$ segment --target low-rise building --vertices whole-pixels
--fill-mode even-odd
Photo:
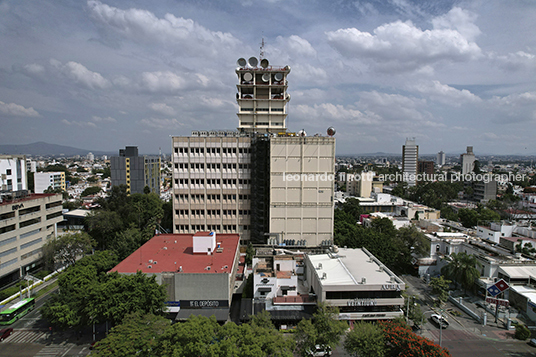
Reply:
[[[305,261],[305,279],[311,291],[316,295],[318,302],[325,303],[338,307],[340,311],[339,319],[353,321],[394,319],[403,315],[402,307],[404,303],[401,293],[405,288],[405,283],[369,252],[363,248],[358,249],[340,248],[336,252],[316,255],[307,255]]]
[[[60,189],[64,191],[66,190],[65,172],[36,172],[34,175],[34,189],[35,193],[44,193],[44,191],[50,188],[55,189]]]
[[[185,320],[191,315],[215,316],[218,321],[227,321],[235,283],[239,260],[239,234],[217,234],[213,232],[199,232],[195,234],[169,234],[157,235],[150,240],[111,270],[124,274],[134,274],[139,271],[156,277],[156,281],[166,287],[169,311],[177,313],[176,320]]]

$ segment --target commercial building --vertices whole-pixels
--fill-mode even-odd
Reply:
[[[418,167],[418,146],[415,142],[415,138],[407,138],[405,144],[402,151],[402,165],[403,181],[407,182],[408,186],[415,186],[416,182],[416,178]]]
[[[401,294],[405,287],[405,283],[386,267],[380,261],[364,248],[358,249],[339,248],[338,251],[329,254],[307,255],[305,261],[305,275],[306,282],[312,292],[316,295],[318,302],[325,303],[338,307],[340,311],[339,319],[352,321],[393,319],[403,316],[402,308],[404,303],[404,299]]]
[[[467,149],[467,153],[461,154],[460,159],[460,163],[462,171],[462,175],[471,174],[474,170],[475,156],[473,152],[473,147],[468,145]]]
[[[423,174],[430,175],[430,176],[434,174],[434,163],[433,161],[419,160],[418,163],[418,173]]]
[[[238,117],[239,121],[238,132],[228,131],[193,131],[191,137],[172,137],[174,233],[193,233],[200,230],[212,230],[220,232],[240,234],[242,243],[249,241],[260,244],[282,244],[296,246],[313,246],[330,244],[333,238],[335,138],[318,136],[308,137],[304,130],[297,133],[287,132],[286,123],[287,112],[285,107],[291,97],[287,93],[289,67],[271,67],[266,59],[258,60],[253,57],[246,61],[240,58],[236,72],[239,82],[237,86]]]
[[[112,186],[127,185],[127,193],[144,193],[144,188],[149,186],[150,192],[160,195],[160,158],[156,156],[139,156],[137,146],[128,146],[124,149],[119,149],[119,156],[112,156],[110,161],[111,165],[111,180]]]
[[[44,193],[44,191],[50,188],[55,189],[60,189],[65,191],[66,187],[65,172],[35,172],[34,175],[34,189],[35,193]]]
[[[0,286],[15,280],[25,274],[39,268],[42,255],[42,246],[49,240],[56,236],[58,222],[62,221],[62,194],[29,194],[25,191],[4,192],[0,195]]]
[[[480,181],[474,180],[464,181],[464,199],[482,203],[486,203],[490,200],[495,200],[497,197],[497,181],[493,180],[486,181]]]
[[[235,234],[218,234],[214,232],[198,232],[194,234],[170,234],[158,235],[154,237],[111,270],[123,274],[135,274],[138,270],[150,276],[155,276],[157,282],[166,287],[169,311],[177,313],[176,320],[185,320],[191,315],[215,316],[218,321],[227,321],[229,316],[229,309],[234,291],[239,259],[239,236]]]

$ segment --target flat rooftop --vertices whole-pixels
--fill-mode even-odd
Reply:
[[[111,270],[121,273],[134,273],[141,271],[148,274],[153,273],[172,272],[195,273],[232,273],[235,257],[239,244],[239,234],[216,234],[216,244],[220,246],[219,252],[214,252],[210,255],[207,254],[193,253],[193,234],[163,234],[155,236]]]
[[[31,201],[32,200],[34,200],[52,196],[57,195],[52,193],[48,194],[37,194],[33,193],[19,198],[9,199],[5,199],[1,201],[0,202],[0,206],[8,205],[13,204],[18,204]],[[61,199],[61,194],[60,197]]]
[[[326,278],[320,280],[323,286],[336,285],[370,285],[399,284],[401,289],[404,290],[405,285],[403,281],[397,277],[390,271],[370,253],[367,254],[363,249],[339,248],[338,253],[331,254],[309,255],[308,257],[316,269],[320,264],[321,268],[316,270],[320,278],[326,273]],[[391,281],[392,276],[396,277],[396,282]],[[366,278],[366,283],[362,284],[362,278]]]

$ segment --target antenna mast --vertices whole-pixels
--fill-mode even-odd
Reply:
[[[260,50],[260,59],[262,60],[264,57],[264,38],[262,38]]]

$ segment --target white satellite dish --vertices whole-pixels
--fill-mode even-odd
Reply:
[[[298,136],[302,137],[306,137],[307,135],[306,131],[304,129],[300,130],[298,133],[297,132]]]
[[[250,57],[248,61],[249,65],[252,67],[257,67],[258,63],[258,59],[255,57]]]
[[[241,67],[239,68],[244,68],[247,64],[246,60],[243,58],[239,58],[237,61],[237,66]]]
[[[252,74],[248,72],[246,72],[243,77],[245,81],[249,81],[248,82],[252,80],[253,78]]]
[[[275,81],[279,81],[278,82],[282,80],[283,78],[283,74],[281,73],[276,73],[274,77]]]
[[[263,83],[264,82],[269,82],[270,80],[270,74],[268,73],[264,73],[262,76]]]
[[[261,67],[263,68],[267,68],[269,65],[269,61],[266,59],[262,59],[260,63]]]

